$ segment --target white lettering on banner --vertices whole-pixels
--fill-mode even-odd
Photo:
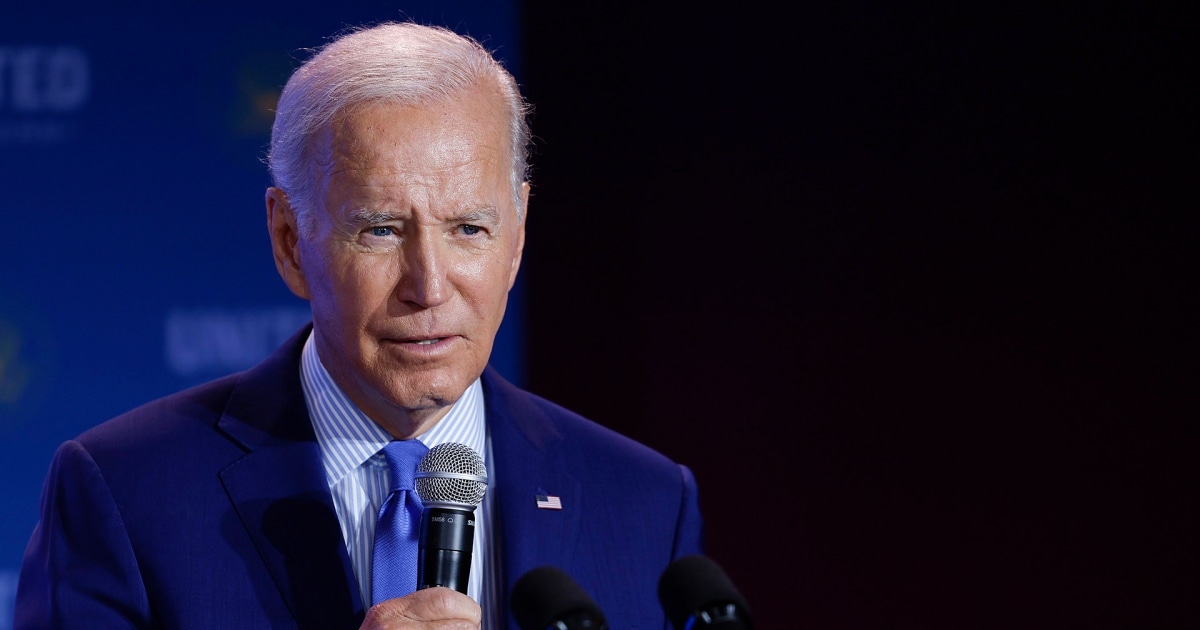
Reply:
[[[66,112],[78,109],[86,102],[90,87],[90,74],[88,58],[81,50],[70,47],[42,48],[38,47],[0,48],[0,109],[26,113],[41,112]]]
[[[281,307],[261,309],[231,309],[173,310],[168,313],[165,324],[165,360],[171,371],[180,376],[203,374],[228,373],[248,368],[260,361],[311,319],[311,311],[306,308]]]

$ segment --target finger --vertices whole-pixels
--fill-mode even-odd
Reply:
[[[469,597],[448,588],[436,587],[418,591],[406,596],[381,602],[370,609],[362,626],[362,630],[398,630],[424,628],[443,630],[477,630],[481,622],[481,610],[477,603]]]

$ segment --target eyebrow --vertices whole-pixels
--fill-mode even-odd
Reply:
[[[380,224],[404,219],[405,218],[392,212],[360,208],[352,211],[348,214],[346,223],[353,226]],[[499,212],[494,206],[486,206],[446,219],[446,223],[468,223],[486,221],[499,222]]]
[[[346,223],[354,226],[361,225],[370,225],[388,222],[397,220],[402,218],[392,212],[384,211],[371,210],[364,208],[360,208],[350,212],[347,217]]]
[[[482,207],[451,218],[447,221],[452,223],[466,222],[468,223],[486,221],[499,222],[499,214],[496,208],[492,206]]]

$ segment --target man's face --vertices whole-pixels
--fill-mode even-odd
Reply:
[[[305,238],[296,232],[294,219],[277,227],[276,212],[291,214],[281,193],[268,191],[268,206],[278,266],[292,290],[312,302],[316,347],[324,365],[353,402],[395,437],[411,437],[425,432],[484,370],[519,266],[524,238],[524,224],[518,224],[510,182],[507,124],[494,98],[480,91],[424,110],[377,104],[345,117],[315,139],[313,175],[318,183],[318,205],[312,209],[314,230]]]

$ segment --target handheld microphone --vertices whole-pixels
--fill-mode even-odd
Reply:
[[[668,618],[676,630],[690,630],[702,628],[728,630],[754,630],[746,602],[720,567],[706,556],[692,555],[680,558],[669,565],[659,580],[658,589],[659,599]]]
[[[553,566],[543,566],[532,570],[523,575],[514,585],[511,596],[511,611],[522,630],[608,630],[607,622],[601,610],[588,594],[565,572]]]
[[[474,509],[483,498],[487,488],[487,470],[482,458],[471,448],[459,443],[444,443],[433,447],[421,458],[414,476],[415,491],[424,505],[421,519],[418,567],[418,590],[441,585],[466,594],[469,580],[475,525]]]

